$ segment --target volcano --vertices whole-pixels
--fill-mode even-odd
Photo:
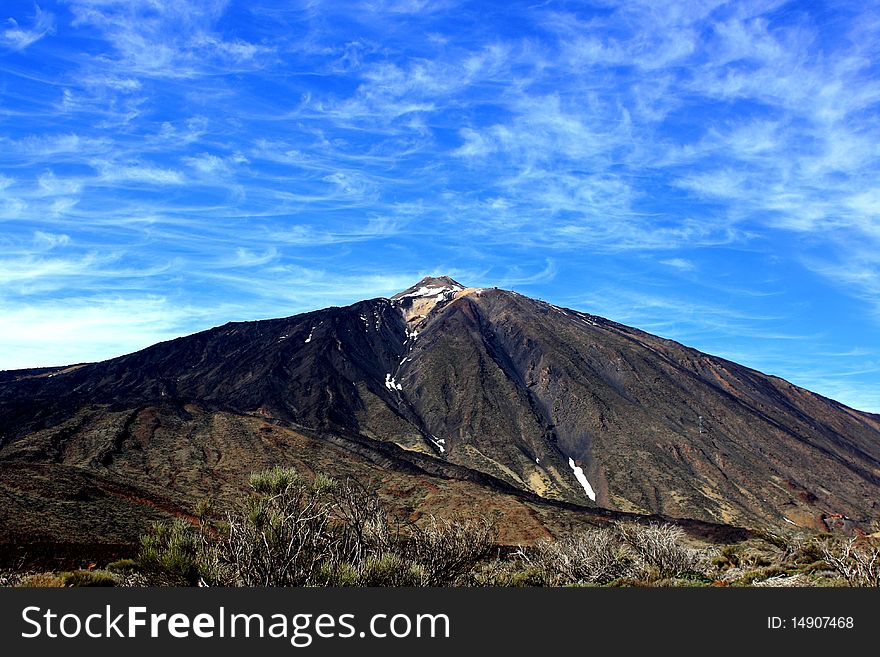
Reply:
[[[390,298],[377,298],[279,319],[231,323],[99,363],[0,372],[0,541],[9,545],[126,545],[135,541],[149,519],[189,515],[202,497],[224,499],[243,487],[247,473],[276,464],[364,479],[404,515],[482,512],[500,517],[501,538],[513,544],[560,532],[580,523],[641,513],[675,520],[707,531],[735,526],[775,530],[865,525],[877,515],[880,496],[880,416],[858,411],[780,379],[609,320],[495,288],[473,288],[445,276],[427,278]]]

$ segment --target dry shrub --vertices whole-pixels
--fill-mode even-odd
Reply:
[[[541,539],[530,549],[520,549],[517,556],[526,568],[539,572],[545,585],[554,586],[591,583],[605,584],[621,578],[635,576],[637,569],[633,553],[617,531],[608,527],[584,530],[557,540]]]
[[[698,550],[688,547],[683,543],[684,533],[681,528],[668,524],[651,524],[646,526],[633,524],[619,527],[624,541],[631,547],[644,572],[649,572],[657,578],[674,578],[700,570],[703,554]]]
[[[847,539],[833,537],[827,538],[818,543],[824,561],[845,580],[852,587],[875,587],[880,586],[880,539],[858,536]]]
[[[522,580],[530,585],[563,585],[608,584],[614,582],[638,583],[648,579],[656,580],[689,577],[700,580],[706,565],[706,554],[684,544],[682,529],[671,525],[638,525],[634,524],[585,530],[556,540],[541,540],[531,548],[522,548],[515,554],[521,565]]]
[[[496,532],[494,524],[486,519],[439,519],[432,516],[427,524],[413,529],[404,553],[408,559],[422,568],[424,572],[423,586],[447,586],[455,584],[458,579],[471,572],[478,563],[491,555],[496,541]]]
[[[333,527],[337,537],[337,543],[334,549],[334,560],[338,562],[361,563],[371,556],[380,557],[391,551],[396,550],[401,536],[399,527],[393,527],[389,517],[376,495],[367,489],[358,480],[348,479],[333,488]]]
[[[28,574],[20,580],[15,586],[25,588],[59,588],[64,587],[64,582],[61,576],[55,573],[47,572]]]

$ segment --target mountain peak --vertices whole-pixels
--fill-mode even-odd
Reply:
[[[391,299],[401,299],[407,297],[417,297],[441,294],[445,292],[457,292],[466,288],[450,277],[445,275],[437,277],[426,276],[413,286],[394,295]]]

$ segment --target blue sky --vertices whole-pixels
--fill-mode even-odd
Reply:
[[[274,317],[396,292],[427,274],[450,274],[465,284],[503,287],[627,323],[787,379],[862,409],[880,412],[880,57],[880,8],[877,3],[760,1],[488,2],[389,0],[338,2],[115,0],[5,1],[0,6],[0,369],[99,360],[232,320]]]

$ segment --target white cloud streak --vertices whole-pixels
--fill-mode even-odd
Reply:
[[[15,51],[22,51],[54,31],[54,18],[52,14],[41,10],[39,6],[34,5],[35,14],[30,26],[23,26],[16,18],[8,17],[0,29],[0,47]]]

